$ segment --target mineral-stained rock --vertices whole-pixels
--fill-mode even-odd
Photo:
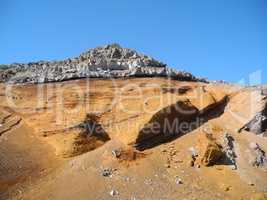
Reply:
[[[55,82],[73,79],[84,78],[107,78],[130,77],[168,77],[179,80],[194,81],[207,81],[204,79],[199,79],[189,73],[182,71],[178,71],[165,66],[167,65],[148,56],[140,54],[133,50],[124,48],[117,44],[112,44],[95,48],[88,51],[75,58],[61,61],[43,61],[27,63],[27,64],[16,63],[9,65],[5,68],[0,70],[0,82],[19,83],[36,83]]]

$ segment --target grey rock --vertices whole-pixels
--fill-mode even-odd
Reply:
[[[121,150],[119,149],[116,149],[112,150],[112,153],[113,157],[118,158],[121,156]]]
[[[193,81],[198,81],[207,82],[207,79],[200,79],[187,72],[175,70],[168,67],[163,63],[158,61],[151,57],[139,53],[132,49],[124,48],[117,44],[112,44],[88,50],[77,57],[60,61],[45,61],[33,62],[25,64],[17,63],[12,64],[0,70],[0,82],[17,83],[37,83],[58,82],[72,79],[89,78],[113,78],[136,77],[169,77],[176,80]]]
[[[175,182],[176,182],[177,185],[183,184],[182,179],[178,178],[177,178]]]
[[[263,167],[267,169],[267,159],[265,153],[257,143],[251,142],[249,146],[250,146],[250,147],[253,151],[254,156],[252,164],[255,167]]]
[[[235,152],[234,145],[234,139],[229,133],[225,133],[224,138],[224,144],[223,146],[226,158],[227,164],[229,164],[233,166],[233,170],[237,169],[236,157],[237,157]]]
[[[110,192],[110,196],[114,196],[112,197],[119,195],[119,192],[115,190],[111,190]]]
[[[252,120],[247,123],[244,127],[245,130],[248,131],[252,132],[256,134],[261,134],[267,131],[267,105],[265,105],[265,108],[260,112],[256,114]]]

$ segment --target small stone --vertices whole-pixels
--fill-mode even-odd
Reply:
[[[190,160],[189,165],[191,167],[195,166],[194,165],[194,160]]]
[[[164,149],[160,152],[165,153],[168,151],[165,149]]]
[[[195,167],[200,168],[201,166],[199,164]]]
[[[230,191],[231,187],[229,186],[227,186],[227,188],[226,186],[224,190],[226,191]]]
[[[175,181],[177,185],[183,184],[182,180],[179,178],[177,179],[175,180],[177,181]]]
[[[167,162],[164,166],[166,167],[164,168],[170,168],[170,164],[168,163]]]
[[[115,190],[111,190],[110,194],[111,196],[115,196],[119,195],[119,192]]]
[[[114,149],[116,150],[112,150],[112,154],[115,158],[119,158],[121,155],[121,150],[120,150]]]
[[[4,125],[0,124],[0,128],[1,127]]]
[[[249,184],[250,186],[254,186],[255,184],[251,182]]]
[[[113,171],[113,170],[109,168],[105,168],[107,169],[103,169],[101,172],[101,175],[104,177],[112,177]]]
[[[197,157],[198,156],[198,152],[197,151],[194,147],[190,147],[189,150],[192,156]]]

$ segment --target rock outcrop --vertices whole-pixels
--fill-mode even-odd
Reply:
[[[201,160],[202,164],[206,166],[211,166],[215,164],[221,160],[224,156],[224,153],[221,145],[220,145],[214,141],[210,141],[207,146],[206,149],[206,150]]]
[[[260,112],[256,114],[254,118],[247,124],[246,123],[245,130],[252,132],[254,132],[256,134],[261,134],[267,132],[267,105],[266,108]]]
[[[16,63],[9,65],[1,70],[0,71],[0,82],[19,83],[37,83],[56,82],[74,79],[85,78],[110,78],[133,77],[168,77],[179,80],[194,81],[206,81],[206,80],[197,78],[191,74],[183,71],[179,71],[169,68],[165,64],[145,55],[140,54],[134,50],[123,48],[117,44],[113,44],[93,49],[81,54],[80,56],[74,58],[61,61],[52,61],[54,62],[45,61],[33,62],[25,64]]]
[[[267,159],[265,155],[265,151],[261,149],[261,148],[258,143],[251,142],[250,145],[250,149],[253,150],[253,156],[252,165],[255,167],[265,167],[263,168],[267,169]]]

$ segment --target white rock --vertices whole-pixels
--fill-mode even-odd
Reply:
[[[183,183],[181,179],[179,178],[177,179],[176,180],[176,184],[179,185]]]
[[[111,190],[110,193],[111,196],[115,196],[119,195],[119,192],[115,190]]]

